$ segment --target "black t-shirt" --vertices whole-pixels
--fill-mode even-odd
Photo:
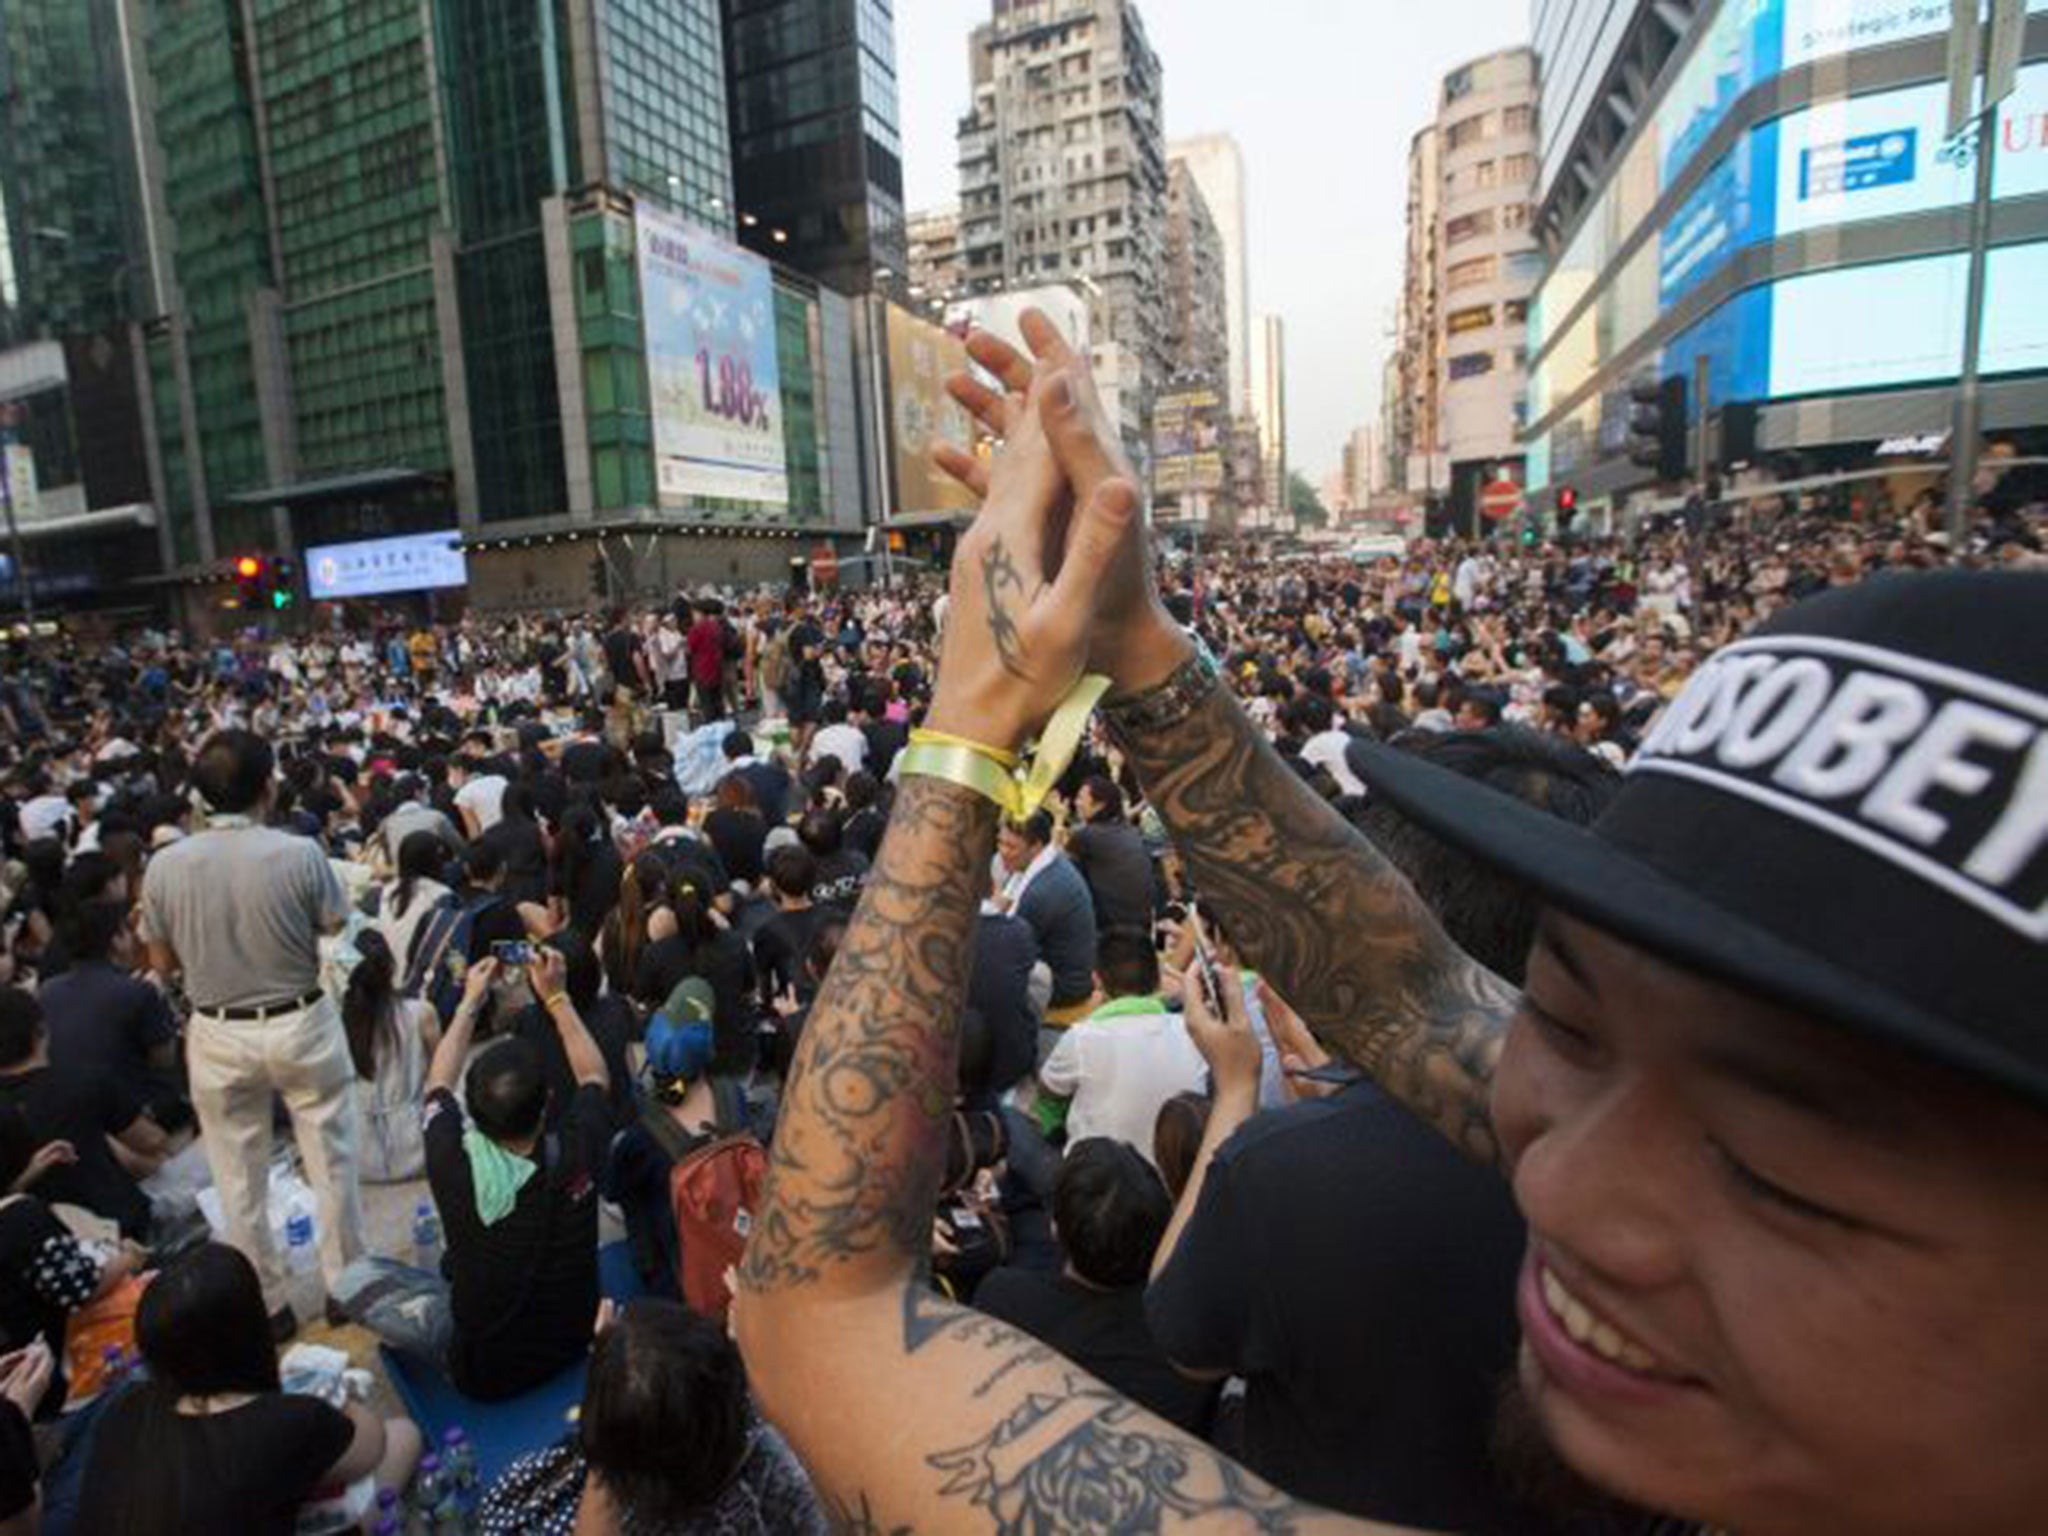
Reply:
[[[634,989],[635,996],[651,1007],[661,1007],[678,984],[690,976],[700,977],[710,985],[714,996],[714,1039],[718,1069],[737,1073],[751,1068],[756,1057],[751,1000],[755,982],[753,963],[744,939],[726,930],[693,951],[680,934],[661,940],[642,949]]]
[[[39,994],[48,1031],[52,1064],[110,1078],[125,1095],[141,1103],[170,1085],[156,1079],[147,1061],[151,1051],[176,1038],[176,1025],[167,1001],[156,988],[104,962],[82,962],[43,986]]]
[[[768,830],[767,822],[757,810],[739,810],[722,807],[710,812],[704,820],[704,835],[716,850],[730,880],[754,882],[762,878],[764,864],[763,849]]]
[[[62,1407],[66,1394],[63,1344],[68,1316],[91,1301],[100,1284],[101,1267],[39,1197],[24,1195],[0,1201],[0,1337],[0,1348],[10,1352],[28,1345],[40,1333],[50,1342],[54,1353],[54,1371],[39,1416],[51,1416]]]
[[[610,1110],[603,1089],[589,1084],[576,1088],[559,1134],[543,1144],[545,1165],[521,1188],[511,1212],[487,1228],[477,1214],[473,1177],[463,1143],[464,1117],[456,1098],[444,1089],[427,1095],[424,1148],[429,1183],[445,1232],[454,1321],[449,1374],[460,1392],[485,1401],[508,1399],[548,1380],[587,1352],[598,1300],[596,1183],[610,1140]]]
[[[816,906],[795,910],[777,910],[760,928],[753,938],[752,952],[764,999],[772,1002],[773,997],[792,987],[807,991],[803,978],[802,962],[819,927],[829,914]]]
[[[1247,1379],[1243,1458],[1251,1469],[1294,1494],[1338,1510],[1406,1525],[1480,1532],[1539,1529],[1541,1522],[1515,1506],[1495,1475],[1489,1445],[1498,1389],[1513,1369],[1519,1339],[1513,1295],[1526,1238],[1505,1180],[1459,1155],[1447,1141],[1368,1083],[1333,1098],[1258,1116],[1224,1144],[1210,1167],[1196,1211],[1171,1262],[1148,1289],[1148,1317],[1168,1357],[1191,1370],[1229,1370]]]
[[[619,899],[623,870],[623,861],[609,837],[603,837],[589,852],[574,883],[574,889],[564,888],[560,893],[567,906],[570,925],[592,940],[602,931],[605,920]]]
[[[1192,1382],[1176,1371],[1154,1339],[1146,1323],[1143,1285],[1111,1291],[1097,1290],[1069,1276],[1008,1267],[990,1273],[975,1293],[975,1308],[1027,1332],[1141,1405],[1193,1434],[1206,1434],[1218,1391],[1217,1384]]]
[[[142,1104],[107,1076],[51,1066],[0,1079],[0,1107],[18,1105],[38,1145],[58,1140],[68,1141],[77,1153],[76,1163],[52,1169],[37,1182],[35,1193],[46,1202],[76,1204],[118,1223],[125,1237],[146,1240],[150,1225],[149,1201],[108,1148],[107,1137],[128,1130],[141,1112]]]
[[[513,817],[503,817],[481,835],[479,841],[497,848],[503,856],[505,873],[501,893],[512,902],[545,902],[548,896],[549,878],[549,859],[545,839],[536,823]]]
[[[787,817],[788,801],[792,783],[789,772],[777,763],[757,761],[733,770],[743,776],[754,791],[756,802],[764,818],[771,827],[783,824]]]
[[[845,846],[872,864],[877,857],[887,829],[887,819],[877,807],[867,806],[856,812],[846,820],[842,833]]]
[[[849,913],[858,900],[869,868],[868,860],[853,850],[843,847],[839,851],[818,860],[816,878],[812,890],[812,901],[819,905],[837,906],[843,913]]]
[[[576,740],[570,742],[561,752],[560,765],[564,778],[573,783],[596,784],[610,776],[621,764],[622,760],[616,749],[607,742],[599,740]],[[621,680],[630,685],[634,684],[631,677]]]
[[[632,1077],[626,1049],[637,1024],[631,1006],[623,997],[611,993],[593,999],[587,1007],[579,1007],[579,1015],[602,1055],[611,1081],[606,1091],[615,1127],[628,1122],[633,1116]],[[549,1132],[559,1132],[564,1125],[578,1086],[559,1032],[546,1010],[535,1004],[523,1009],[513,1023],[513,1033],[531,1044],[539,1056],[550,1094],[546,1125]]]
[[[1068,839],[1067,854],[1089,884],[1099,931],[1117,928],[1149,932],[1153,916],[1154,878],[1151,859],[1140,832],[1125,823],[1099,822],[1076,827]]]
[[[630,631],[620,628],[606,632],[602,642],[613,683],[619,687],[638,688],[640,681],[635,663],[640,641]]]
[[[861,729],[868,745],[866,769],[879,779],[886,779],[898,753],[908,744],[909,728],[905,723],[882,718],[871,721]]]
[[[75,1536],[186,1536],[199,1532],[233,1532],[237,1536],[291,1536],[299,1505],[321,1490],[323,1477],[351,1447],[355,1427],[346,1415],[316,1398],[279,1392],[262,1394],[243,1406],[212,1415],[180,1414],[170,1387],[150,1382],[121,1396],[100,1419],[83,1485]]]

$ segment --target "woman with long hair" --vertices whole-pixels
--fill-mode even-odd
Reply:
[[[663,907],[649,920],[649,942],[635,968],[633,995],[650,1009],[660,1006],[683,980],[695,975],[710,983],[716,1002],[714,1023],[717,1042],[717,1071],[738,1072],[751,1069],[759,1055],[750,1001],[754,986],[754,968],[747,943],[727,926],[714,910],[712,894],[704,888],[700,874],[686,870],[671,877]]]
[[[769,828],[760,808],[754,787],[742,772],[729,772],[717,783],[714,807],[705,818],[703,830],[732,880],[756,884],[763,875],[763,851]]]
[[[430,913],[453,894],[445,882],[448,849],[435,833],[423,830],[409,834],[400,844],[395,875],[382,889],[376,927],[393,959],[395,975],[401,983],[411,968],[413,946],[420,926]]]
[[[314,1396],[284,1392],[260,1283],[249,1260],[233,1248],[208,1242],[164,1270],[144,1292],[137,1315],[137,1339],[150,1378],[112,1401],[95,1430],[74,1532],[81,1536],[178,1536],[201,1531],[234,1531],[240,1536],[290,1536],[301,1504],[322,1488],[344,1487],[373,1474],[378,1486],[403,1488],[422,1448],[418,1429],[407,1419],[386,1420],[354,1402],[343,1411]]]
[[[398,990],[394,955],[376,928],[358,935],[359,960],[350,973],[341,1005],[342,1020],[355,1076],[354,1085],[362,1128],[358,1162],[364,1182],[393,1183],[421,1177],[425,1166],[420,1112],[427,1064],[440,1037],[439,1020],[431,1003],[403,997]]]
[[[598,934],[618,898],[623,864],[600,810],[581,798],[569,806],[562,817],[555,848],[554,913],[558,923],[588,934]]]
[[[604,921],[599,940],[600,957],[612,992],[623,995],[634,994],[638,963],[650,941],[649,922],[665,902],[670,876],[669,867],[658,854],[644,852],[629,865],[620,879],[618,899]]]

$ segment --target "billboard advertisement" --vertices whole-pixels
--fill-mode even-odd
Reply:
[[[932,450],[941,443],[972,452],[975,434],[971,419],[945,390],[947,375],[969,370],[969,358],[962,339],[891,304],[885,317],[889,365],[891,450],[894,461],[895,515],[972,510],[976,504],[973,495],[932,463]]]
[[[469,579],[459,531],[453,530],[310,548],[303,557],[310,598],[319,602],[465,586]]]
[[[1225,443],[1228,421],[1221,394],[1213,389],[1199,389],[1160,397],[1154,405],[1153,480],[1155,494],[1163,496],[1221,492],[1226,482]]]
[[[673,216],[643,204],[637,215],[638,256],[659,503],[666,508],[702,499],[732,500],[786,508],[789,497],[771,267],[766,261]]]

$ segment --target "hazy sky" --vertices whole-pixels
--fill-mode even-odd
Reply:
[[[1465,59],[1527,40],[1530,0],[1144,0],[1140,8],[1163,65],[1167,131],[1170,139],[1219,130],[1237,136],[1246,161],[1252,312],[1279,312],[1287,328],[1290,457],[1316,484],[1340,462],[1342,445],[1353,426],[1375,418],[1389,319],[1400,289],[1407,146],[1413,133],[1431,119],[1441,75]],[[966,39],[974,23],[990,15],[989,0],[897,0],[895,9],[908,202],[913,210],[957,201],[955,124],[969,104]]]

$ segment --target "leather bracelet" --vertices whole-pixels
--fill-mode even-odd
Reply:
[[[1164,681],[1139,693],[1105,700],[1100,707],[1103,720],[1113,734],[1125,738],[1162,731],[1181,724],[1207,701],[1221,683],[1221,668],[1199,639],[1190,634],[1195,653],[1179,665]]]

